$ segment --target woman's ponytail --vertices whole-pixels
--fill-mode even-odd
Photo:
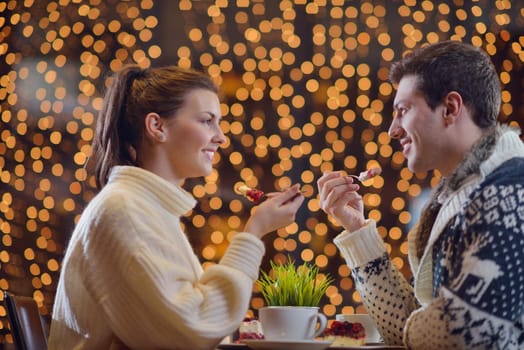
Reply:
[[[106,93],[103,107],[99,115],[97,127],[92,150],[95,161],[95,177],[97,186],[100,190],[107,181],[111,169],[116,165],[136,165],[136,161],[134,149],[137,135],[134,135],[137,129],[129,120],[132,116],[128,115],[128,105],[133,103],[133,87],[135,80],[145,75],[143,69],[137,66],[128,66],[114,75],[113,80]]]

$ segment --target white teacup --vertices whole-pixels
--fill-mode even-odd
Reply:
[[[341,322],[346,321],[352,323],[357,322],[362,324],[365,329],[366,339],[366,343],[372,343],[383,342],[377,328],[376,327],[372,318],[367,314],[336,314],[336,320]]]
[[[281,306],[270,306],[259,309],[259,319],[264,333],[265,339],[275,341],[299,341],[310,340],[322,334],[327,324],[326,316],[320,313],[318,307]]]

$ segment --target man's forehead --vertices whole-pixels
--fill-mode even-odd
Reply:
[[[401,89],[405,90],[414,89],[418,86],[419,78],[415,75],[407,75],[403,77],[400,79],[397,89]]]
[[[394,100],[395,105],[402,102],[404,100],[414,96],[420,95],[421,93],[418,87],[418,80],[416,76],[411,75],[402,78],[399,83],[397,89]]]

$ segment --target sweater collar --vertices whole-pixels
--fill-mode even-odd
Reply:
[[[513,157],[524,157],[524,145],[519,137],[520,131],[517,129],[499,125],[488,130],[480,140],[473,146],[471,151],[466,155],[454,173],[448,178],[442,178],[433,193],[431,198],[422,212],[420,219],[414,228],[409,234],[408,243],[410,264],[416,276],[415,294],[420,301],[427,302],[431,301],[432,283],[432,245],[440,234],[440,229],[435,229],[437,222],[441,228],[447,219],[443,219],[439,214],[442,204],[449,199],[454,199],[456,204],[466,199],[472,189],[501,164]],[[444,217],[448,217],[462,205],[448,205]]]
[[[473,146],[470,152],[467,153],[462,161],[449,179],[443,178],[440,183],[437,189],[441,196],[445,196],[456,191],[466,182],[472,177],[480,176],[483,178],[497,167],[511,158],[518,156],[524,156],[524,150],[522,142],[519,138],[520,131],[518,129],[504,125],[498,125],[487,130],[484,134]],[[438,198],[441,203],[444,199]]]
[[[430,232],[442,204],[454,193],[465,184],[471,181],[475,182],[484,178],[497,167],[504,162],[509,159],[517,156],[524,157],[524,145],[519,137],[520,132],[519,129],[502,125],[498,125],[485,132],[484,136],[480,138],[466,155],[452,175],[448,178],[443,177],[436,187],[430,200],[427,204],[421,215],[421,220],[412,233],[416,241],[415,242],[418,259],[422,256],[429,238]]]
[[[139,167],[131,166],[115,166],[111,171],[108,181],[108,185],[117,182],[129,182],[133,187],[141,188],[152,194],[158,199],[159,203],[178,216],[182,216],[196,206],[196,201],[193,196],[181,187],[170,182],[152,172]]]

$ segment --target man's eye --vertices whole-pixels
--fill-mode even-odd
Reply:
[[[399,108],[395,111],[394,116],[395,118],[400,117],[406,114],[407,110],[407,108],[401,107],[403,108]]]

